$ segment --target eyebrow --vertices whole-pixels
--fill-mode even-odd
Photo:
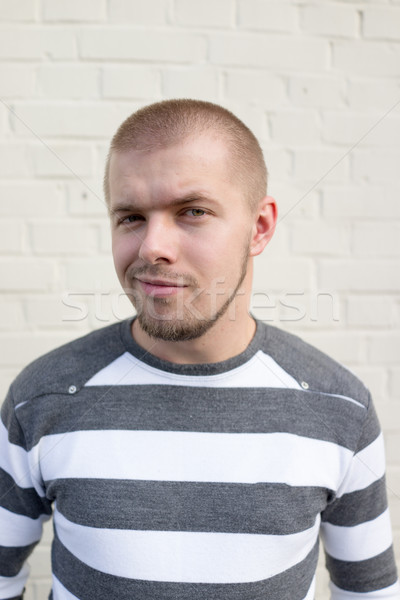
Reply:
[[[202,193],[198,193],[193,193],[185,194],[184,196],[175,198],[170,202],[168,202],[168,207],[183,205],[194,202],[205,201],[210,203],[216,203],[216,201]],[[142,209],[140,206],[132,201],[120,201],[115,207],[111,208],[110,212],[115,214],[116,213],[120,213],[136,211],[140,212]]]

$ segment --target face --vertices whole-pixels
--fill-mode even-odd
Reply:
[[[181,341],[200,337],[222,318],[241,318],[232,305],[238,302],[241,286],[248,287],[248,267],[255,219],[229,167],[229,156],[224,143],[208,133],[175,145],[147,152],[133,151],[112,154],[110,165],[110,208],[114,264],[121,284],[137,310],[139,326],[151,337],[171,341]]]

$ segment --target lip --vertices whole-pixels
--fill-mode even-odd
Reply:
[[[137,279],[143,290],[147,295],[153,296],[170,296],[178,293],[179,290],[183,289],[188,286],[179,284],[165,280],[157,279],[149,279]]]

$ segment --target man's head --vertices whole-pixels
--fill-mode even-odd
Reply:
[[[112,139],[104,177],[104,191],[106,200],[109,207],[109,170],[110,158],[113,153],[134,150],[147,152],[179,143],[190,137],[195,137],[208,131],[225,142],[228,150],[228,160],[232,178],[241,186],[251,209],[256,207],[260,199],[266,195],[267,181],[267,172],[261,148],[255,136],[240,119],[223,107],[209,102],[189,99],[172,99],[152,104],[135,112],[122,123]]]
[[[232,319],[248,319],[248,302],[251,289],[251,258],[260,253],[272,235],[276,219],[275,202],[265,195],[266,172],[260,148],[252,133],[232,115],[220,107],[212,108],[212,118],[207,103],[181,100],[164,102],[146,108],[126,120],[114,136],[107,166],[106,185],[112,229],[114,263],[121,283],[138,312],[137,324],[146,335],[167,341],[182,341],[202,337],[217,322],[227,322],[227,311],[231,307]],[[239,136],[232,123],[242,130]]]

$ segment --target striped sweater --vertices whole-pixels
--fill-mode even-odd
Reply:
[[[313,600],[320,535],[331,577],[331,596],[334,600],[399,598],[385,488],[382,437],[368,391],[351,373],[298,338],[258,322],[256,334],[246,351],[230,360],[212,364],[182,365],[160,360],[137,346],[131,337],[131,319],[99,330],[49,353],[28,366],[12,384],[0,417],[0,600],[21,598],[28,574],[27,558],[40,538],[43,522],[53,514],[52,589],[49,598],[56,600]]]

